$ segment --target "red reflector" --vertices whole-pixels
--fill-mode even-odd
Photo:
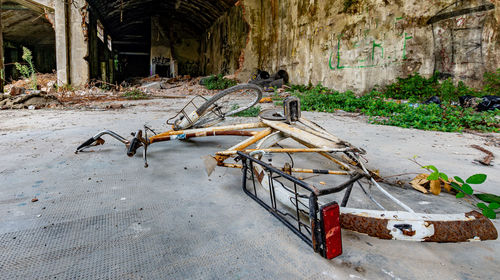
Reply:
[[[328,259],[332,259],[342,254],[342,249],[341,228],[339,219],[340,215],[340,211],[338,203],[333,203],[324,207],[321,210],[324,234],[326,258]]]

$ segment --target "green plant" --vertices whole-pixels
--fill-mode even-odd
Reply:
[[[133,89],[124,93],[122,96],[123,97],[127,99],[132,100],[148,99],[149,97],[148,95],[138,89]]]
[[[259,106],[254,106],[238,113],[233,115],[233,116],[240,117],[256,117],[260,114],[261,110],[261,107]],[[236,104],[232,106],[231,110],[235,110],[239,108],[240,107]]]
[[[235,81],[230,79],[224,78],[222,74],[216,75],[218,76],[213,75],[209,77],[204,80],[204,85],[207,89],[212,90],[220,90],[228,88],[236,85],[238,83]]]
[[[487,178],[487,174],[475,174],[464,180],[458,176],[453,177],[455,181],[450,182],[451,187],[457,191],[456,198],[464,198],[466,195],[472,197],[474,191],[471,185],[474,184],[481,184],[485,182]],[[500,208],[500,204],[497,202],[490,202],[488,206],[483,202],[477,202],[475,205],[482,210],[483,215],[491,219],[496,219],[496,214],[494,210]],[[431,165],[421,167],[432,172],[427,178],[429,181],[442,179],[447,183],[449,178],[445,173],[440,172],[435,166]],[[480,199],[482,197],[475,195]]]
[[[396,82],[387,86],[385,92],[385,96],[390,98],[401,99],[409,99],[424,100],[433,96],[437,95],[439,82],[438,79],[438,73],[436,73],[428,79],[421,76],[417,73],[415,73],[405,78],[397,78]]]
[[[500,68],[495,71],[497,72],[486,72],[484,75],[484,84],[483,91],[491,95],[500,95]]]
[[[37,83],[37,78],[35,69],[33,64],[33,60],[32,53],[28,48],[24,47],[23,48],[23,53],[22,58],[27,64],[27,65],[16,62],[15,65],[16,69],[20,72],[23,77],[27,79],[31,79],[31,85],[34,90],[36,90],[38,86]]]

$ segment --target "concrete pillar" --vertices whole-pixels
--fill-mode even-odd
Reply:
[[[1,95],[4,91],[4,78],[5,74],[4,69],[4,65],[3,46],[3,28],[1,19],[2,7],[2,3],[4,3],[0,0],[0,93]]]
[[[85,0],[73,0],[73,4],[66,7],[65,0],[56,0],[54,4],[55,12],[55,28],[56,50],[57,76],[59,85],[70,84],[74,86],[83,86],[89,81],[89,68],[88,61],[84,59],[88,53],[88,42],[85,38],[82,26],[82,9],[85,3]]]

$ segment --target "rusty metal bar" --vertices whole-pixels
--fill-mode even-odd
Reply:
[[[180,135],[188,133],[196,133],[202,135],[205,133],[208,134],[218,131],[222,131],[239,130],[248,129],[263,128],[268,127],[264,124],[259,122],[260,123],[249,123],[234,125],[214,127],[195,129],[181,130],[177,131],[171,130],[155,135],[149,138],[150,142],[157,142],[156,139],[159,138],[166,137],[164,136]]]
[[[317,148],[311,148],[307,149],[303,148],[270,148],[266,149],[247,149],[241,152],[248,153],[256,151],[260,151],[268,153],[307,153],[328,152],[346,152],[352,150],[350,149],[339,149]],[[227,155],[227,156],[236,154],[238,152],[236,151],[222,151],[215,154],[220,155]]]
[[[497,239],[498,235],[496,228],[490,220],[479,213],[475,211],[462,214],[420,214],[396,211],[383,211],[369,210],[345,208],[341,208],[341,212],[340,221],[343,228],[366,234],[370,236],[377,237],[383,239],[391,239],[413,241],[438,242],[460,242],[478,240],[493,240]]]
[[[202,132],[195,133],[177,134],[161,136],[156,135],[149,138],[149,144],[153,143],[173,140],[180,139],[178,140],[185,139],[193,138],[197,137],[218,136],[253,136],[257,134],[257,132],[247,131],[240,131],[236,130],[230,131],[232,130],[229,130],[225,131]]]
[[[343,171],[324,170],[312,169],[292,168],[290,170],[295,173],[299,173],[318,174],[339,175],[350,175],[350,173]],[[224,163],[220,166],[228,168],[236,168],[240,169],[243,168],[243,165],[239,164],[228,163]],[[276,168],[276,169],[284,172],[287,171],[283,168]]]

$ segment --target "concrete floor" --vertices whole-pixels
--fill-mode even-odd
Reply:
[[[122,144],[107,138],[107,143],[88,152],[74,155],[74,148],[98,131],[107,128],[124,135],[141,127],[146,120],[157,129],[185,101],[184,99],[137,102],[138,106],[112,111],[0,111],[0,279],[176,279],[180,278],[199,279],[225,278],[236,279],[297,279],[494,279],[500,272],[500,241],[448,244],[418,243],[382,240],[343,230],[344,255],[330,261],[325,260],[241,191],[241,173],[237,170],[219,169],[208,179],[200,157],[233,145],[239,138],[210,138],[159,144],[150,148],[150,167],[144,170],[140,156],[130,159],[126,155]],[[384,176],[408,172],[418,172],[420,168],[406,159],[419,155],[422,164],[434,164],[449,174],[466,176],[479,172],[489,174],[488,181],[477,189],[499,193],[500,174],[498,160],[493,167],[481,167],[471,162],[482,154],[467,145],[474,144],[484,145],[485,139],[475,135],[420,131],[390,127],[369,125],[362,119],[325,114],[305,113],[306,117],[316,121],[338,136],[366,149],[370,168],[379,168]],[[421,195],[415,191],[386,187],[420,211],[463,212],[471,207],[445,194],[438,197]],[[498,158],[500,150],[486,145]],[[39,202],[30,202],[36,196]]]

